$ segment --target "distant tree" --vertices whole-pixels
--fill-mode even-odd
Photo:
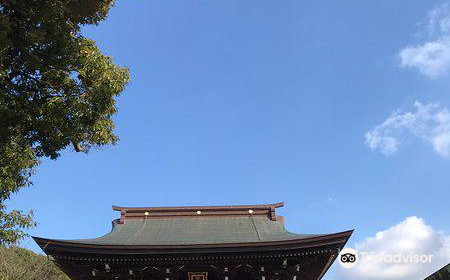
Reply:
[[[51,261],[44,256],[35,253],[29,250],[23,248],[12,246],[8,248],[0,245],[0,279],[3,280],[69,280],[69,278]]]
[[[80,30],[83,25],[95,25],[105,19],[115,0],[0,0],[0,244],[13,244],[25,235],[24,230],[35,225],[31,212],[11,211],[6,210],[6,203],[12,194],[23,188],[32,184],[30,178],[42,158],[58,159],[61,150],[72,145],[77,152],[88,152],[90,148],[116,143],[117,139],[113,132],[114,124],[111,118],[116,112],[115,99],[124,89],[129,80],[129,74],[127,69],[114,64],[111,58],[102,54],[93,41],[83,37]]]

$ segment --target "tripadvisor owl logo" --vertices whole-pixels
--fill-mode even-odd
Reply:
[[[358,254],[356,250],[350,248],[346,248],[342,250],[341,250],[338,256],[338,260],[342,267],[343,266],[345,268],[351,268],[355,266],[358,262]]]

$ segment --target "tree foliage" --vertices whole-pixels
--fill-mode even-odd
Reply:
[[[112,117],[116,112],[115,99],[123,90],[129,79],[129,74],[127,69],[114,64],[111,58],[101,53],[94,42],[84,37],[81,32],[81,26],[86,25],[97,24],[106,17],[115,0],[0,0],[0,244],[9,244],[18,241],[24,234],[23,230],[33,226],[32,212],[24,213],[17,211],[7,212],[6,203],[12,194],[23,188],[32,184],[30,178],[42,158],[57,159],[63,149],[73,145],[76,151],[88,152],[90,148],[116,143],[117,139],[113,132],[114,126]]]
[[[0,246],[0,279],[3,280],[69,280],[69,278],[62,272],[59,269],[55,264],[44,256],[35,253],[29,250],[23,248],[12,246],[8,248]]]

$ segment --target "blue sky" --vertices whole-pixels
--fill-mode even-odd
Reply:
[[[11,208],[34,209],[39,226],[31,231],[32,235],[54,238],[80,238],[101,236],[110,230],[110,221],[119,216],[111,210],[111,205],[140,206],[240,204],[286,202],[280,213],[286,217],[288,230],[303,233],[323,233],[356,229],[349,246],[400,223],[408,217],[417,216],[438,231],[449,233],[450,158],[434,146],[437,132],[448,133],[446,125],[436,126],[434,117],[450,108],[448,57],[445,52],[437,65],[425,62],[420,54],[435,46],[426,43],[440,42],[444,52],[450,48],[445,26],[431,26],[433,9],[445,9],[445,1],[398,0],[384,1],[300,1],[232,0],[204,1],[120,0],[112,11],[108,19],[98,26],[84,28],[85,35],[95,40],[103,51],[114,58],[116,63],[130,68],[132,81],[118,101],[119,111],[115,119],[120,140],[117,146],[103,148],[86,155],[67,150],[57,162],[45,160],[34,177],[34,186],[17,194],[10,203]],[[412,125],[381,124],[393,116],[395,121],[411,115],[418,116]],[[415,101],[425,105],[434,105],[434,111],[425,116],[415,112]],[[398,146],[383,153],[387,138],[394,138]],[[379,141],[371,146],[366,137],[372,131]],[[22,245],[38,250],[28,238]],[[327,279],[332,279],[336,273],[332,270]],[[414,125],[427,128],[418,131]]]

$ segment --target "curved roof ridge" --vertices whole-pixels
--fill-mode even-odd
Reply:
[[[112,208],[116,211],[130,210],[135,211],[153,210],[154,211],[172,211],[195,210],[239,210],[248,209],[246,210],[255,209],[264,209],[279,208],[284,206],[284,202],[277,202],[279,203],[266,204],[244,205],[226,205],[204,206],[168,206],[158,207],[160,206],[152,207],[126,207],[113,205]]]
[[[254,216],[263,216],[267,217],[271,220],[276,221],[276,216],[275,209],[285,206],[283,202],[271,204],[243,205],[234,205],[212,206],[187,206],[165,207],[129,207],[113,206],[113,210],[121,212],[120,223],[124,223],[127,219],[141,219],[172,218],[176,218],[187,217],[191,218],[214,217],[219,217]]]

